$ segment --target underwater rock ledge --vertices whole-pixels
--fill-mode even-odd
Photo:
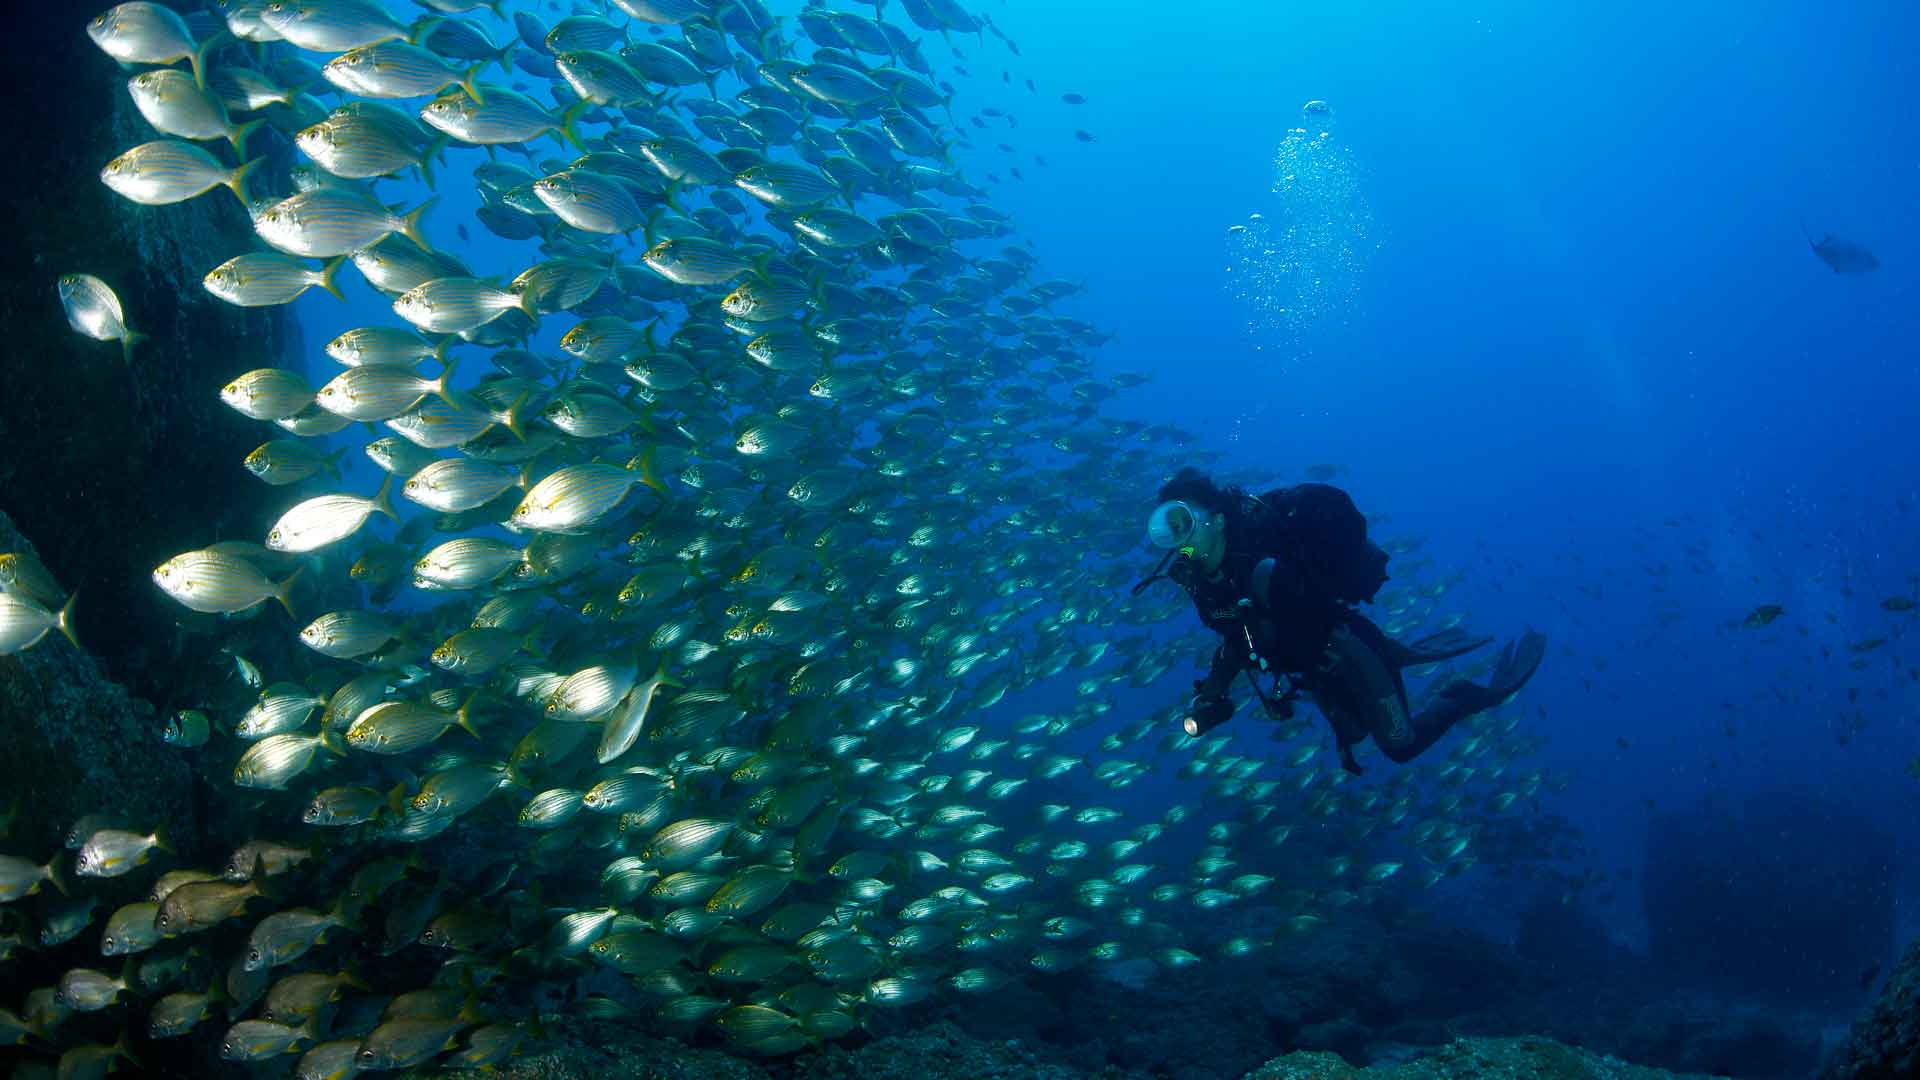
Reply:
[[[176,636],[173,607],[150,584],[151,569],[175,553],[224,539],[259,540],[274,490],[247,477],[240,462],[261,439],[258,425],[221,403],[216,389],[246,369],[281,364],[298,353],[299,325],[286,308],[242,309],[216,299],[200,283],[205,273],[234,253],[257,246],[247,212],[224,190],[173,206],[141,206],[122,199],[96,178],[102,167],[127,147],[156,138],[124,90],[129,75],[93,45],[78,20],[50,15],[16,20],[5,78],[12,83],[11,145],[22,153],[8,198],[0,201],[0,232],[22,256],[0,270],[0,324],[7,328],[9,353],[22,368],[0,396],[0,434],[12,449],[0,458],[0,491],[17,527],[34,540],[57,581],[81,594],[75,615],[80,639],[109,674],[137,694],[163,703]],[[132,328],[147,336],[124,363],[119,343],[92,341],[70,330],[55,289],[59,275],[84,272],[99,276],[118,293]]]
[[[891,1035],[854,1047],[831,1045],[790,1058],[758,1063],[715,1050],[690,1048],[671,1039],[650,1037],[614,1024],[588,1024],[562,1019],[565,1030],[548,1029],[563,1045],[535,1051],[484,1072],[424,1068],[395,1075],[404,1080],[442,1080],[485,1076],[500,1080],[1151,1080],[1153,1075],[1110,1066],[1085,1070],[1049,1061],[1020,1040],[981,1040],[968,1035],[949,1022],[937,1022],[910,1033]],[[1438,1048],[1419,1048],[1419,1056],[1397,1064],[1356,1067],[1328,1051],[1298,1051],[1273,1058],[1245,1075],[1241,1080],[1705,1080],[1698,1074],[1682,1074],[1636,1065],[1539,1037],[1460,1039]]]
[[[59,849],[65,830],[84,814],[108,810],[144,827],[161,827],[183,837],[193,834],[192,776],[184,757],[163,744],[152,707],[105,677],[92,656],[51,633],[39,646],[0,659],[0,736],[6,748],[8,804],[18,809],[10,841],[40,857]],[[0,511],[0,551],[33,552],[34,547]]]
[[[1849,1037],[1821,1074],[1821,1080],[1911,1080],[1920,1076],[1920,939],[1910,944],[1900,964],[1891,972],[1875,1005],[1854,1024]]]

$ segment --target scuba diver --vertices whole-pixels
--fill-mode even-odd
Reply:
[[[1492,641],[1452,628],[1408,644],[1395,641],[1353,606],[1371,601],[1386,579],[1387,553],[1367,539],[1365,520],[1345,491],[1327,484],[1306,483],[1253,496],[1237,488],[1221,488],[1198,469],[1184,468],[1158,491],[1160,502],[1148,521],[1149,540],[1168,553],[1135,593],[1165,576],[1188,591],[1204,624],[1222,637],[1206,678],[1196,681],[1184,729],[1196,737],[1226,721],[1235,710],[1227,689],[1242,670],[1272,716],[1291,716],[1292,700],[1303,692],[1320,708],[1334,729],[1344,769],[1361,773],[1351,747],[1370,736],[1389,759],[1403,764],[1425,751],[1460,720],[1506,701],[1532,677],[1544,654],[1545,638],[1531,630],[1503,650],[1485,687],[1463,679],[1448,683],[1420,713],[1411,715],[1401,670],[1460,656]],[[1271,695],[1262,690],[1255,673],[1287,678],[1287,690]]]

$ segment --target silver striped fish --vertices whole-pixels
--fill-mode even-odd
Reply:
[[[447,349],[458,341],[447,337],[437,344],[412,331],[394,327],[377,326],[350,329],[330,340],[324,349],[328,356],[345,367],[366,364],[416,364],[429,357],[445,362]]]
[[[389,420],[413,408],[431,394],[457,407],[461,404],[450,396],[450,383],[457,365],[450,360],[437,378],[422,378],[409,365],[369,364],[349,367],[320,388],[316,395],[316,403],[329,411],[353,420],[368,422]]]
[[[246,205],[245,180],[262,159],[254,159],[231,169],[193,143],[178,140],[155,140],[132,148],[110,161],[100,172],[101,181],[119,195],[141,205],[168,205],[194,198],[218,186],[226,186]]]
[[[313,402],[313,392],[297,374],[276,368],[260,368],[245,373],[226,384],[220,392],[221,399],[231,407],[252,419],[277,420],[299,413]]]
[[[430,450],[445,449],[466,444],[479,437],[495,425],[495,419],[487,413],[456,406],[441,399],[428,399],[409,411],[386,421],[386,426],[417,447]]]
[[[446,513],[457,513],[484,505],[514,486],[520,479],[519,470],[462,457],[435,461],[416,472],[405,481],[401,493],[410,500],[435,511]]]
[[[421,330],[434,333],[458,333],[482,327],[510,311],[519,310],[531,317],[536,315],[529,294],[503,290],[489,282],[469,277],[442,277],[419,284],[399,296],[392,305],[396,313]]]
[[[483,100],[483,96],[473,84],[473,78],[484,65],[484,61],[463,69],[450,64],[435,52],[403,40],[391,40],[350,50],[328,61],[321,69],[323,77],[341,90],[371,98],[392,99],[416,98],[437,94],[448,86],[457,84],[476,100]]]
[[[261,10],[260,21],[284,40],[301,49],[315,52],[338,53],[395,39],[405,39],[411,36],[409,30],[371,0],[273,0]]]
[[[160,133],[194,140],[227,139],[243,159],[246,137],[264,121],[233,124],[220,100],[196,82],[194,75],[176,69],[165,68],[146,71],[133,77],[128,84],[129,94],[143,117]]]
[[[542,532],[578,533],[586,531],[602,520],[620,504],[634,485],[643,483],[665,494],[664,487],[647,473],[636,460],[632,467],[598,463],[566,466],[548,475],[532,487],[512,513],[509,527]]]
[[[68,274],[57,279],[57,291],[70,326],[77,332],[99,341],[119,340],[122,344],[123,359],[131,363],[133,346],[147,337],[126,326],[123,306],[116,293],[104,281],[90,274]]]
[[[353,535],[373,513],[380,513],[397,521],[390,499],[391,475],[383,483],[377,495],[371,499],[347,494],[324,495],[303,501],[284,513],[269,532],[265,542],[270,550],[300,553],[316,551]]]
[[[604,234],[629,233],[645,224],[646,216],[630,191],[620,181],[583,169],[568,169],[542,178],[533,184],[534,193],[546,207],[567,224],[583,231]]]
[[[423,108],[420,115],[427,124],[460,141],[476,145],[495,145],[524,142],[549,134],[580,149],[585,150],[575,125],[579,117],[592,103],[584,100],[578,101],[556,114],[529,97],[489,84],[483,84],[480,88],[485,98],[479,101],[464,92],[440,96]]]
[[[316,652],[334,659],[354,659],[373,652],[399,635],[399,628],[393,620],[381,612],[348,609],[323,614],[300,631],[300,640]]]
[[[647,249],[642,258],[646,265],[668,280],[680,285],[709,285],[726,283],[755,267],[753,262],[730,245],[704,237],[686,236],[663,240]]]
[[[249,307],[269,306],[289,303],[313,287],[318,287],[340,299],[346,299],[335,282],[335,277],[344,260],[340,258],[328,259],[318,270],[301,260],[276,252],[249,252],[235,257],[207,273],[202,286],[212,295],[236,306]]]
[[[192,610],[204,613],[221,614],[246,610],[269,598],[277,600],[291,617],[293,610],[289,597],[292,585],[301,572],[297,569],[282,581],[274,582],[254,564],[238,557],[208,550],[181,553],[161,564],[153,573],[153,580],[167,595]]]
[[[430,550],[415,562],[413,572],[416,584],[424,583],[433,588],[459,590],[478,588],[494,581],[522,561],[524,551],[504,541],[489,537],[462,537],[447,541]]]
[[[344,255],[373,246],[390,235],[400,233],[424,249],[429,247],[420,231],[421,218],[436,200],[430,199],[404,215],[398,215],[373,198],[350,189],[325,187],[294,195],[264,210],[254,221],[255,232],[270,245],[291,255],[323,258]]]

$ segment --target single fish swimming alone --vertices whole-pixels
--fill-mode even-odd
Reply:
[[[1825,234],[1816,242],[1803,222],[1801,228],[1812,252],[1836,274],[1866,273],[1877,269],[1880,264],[1876,256],[1867,248],[1831,234]]]
[[[122,304],[115,292],[99,278],[89,274],[67,274],[58,279],[57,290],[69,323],[75,331],[100,341],[120,341],[124,358],[130,365],[134,346],[146,337],[127,326]]]

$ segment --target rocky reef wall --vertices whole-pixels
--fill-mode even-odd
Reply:
[[[120,151],[157,137],[131,103],[125,87],[129,75],[90,42],[80,21],[48,11],[15,22],[5,45],[8,112],[7,198],[0,201],[0,325],[6,332],[7,376],[0,400],[0,506],[29,537],[63,586],[81,592],[76,618],[82,640],[114,679],[162,705],[168,665],[181,647],[174,606],[150,585],[152,567],[173,554],[225,538],[257,539],[270,490],[245,474],[240,461],[261,439],[258,426],[223,405],[216,391],[236,374],[298,354],[298,324],[281,308],[246,310],[216,300],[199,283],[208,269],[256,245],[245,210],[222,189],[174,207],[144,207],[125,201],[92,177]],[[126,364],[117,343],[93,341],[69,329],[56,294],[55,279],[73,271],[95,274],[117,291],[131,327],[148,336]],[[255,135],[255,153],[269,145],[270,135]]]

